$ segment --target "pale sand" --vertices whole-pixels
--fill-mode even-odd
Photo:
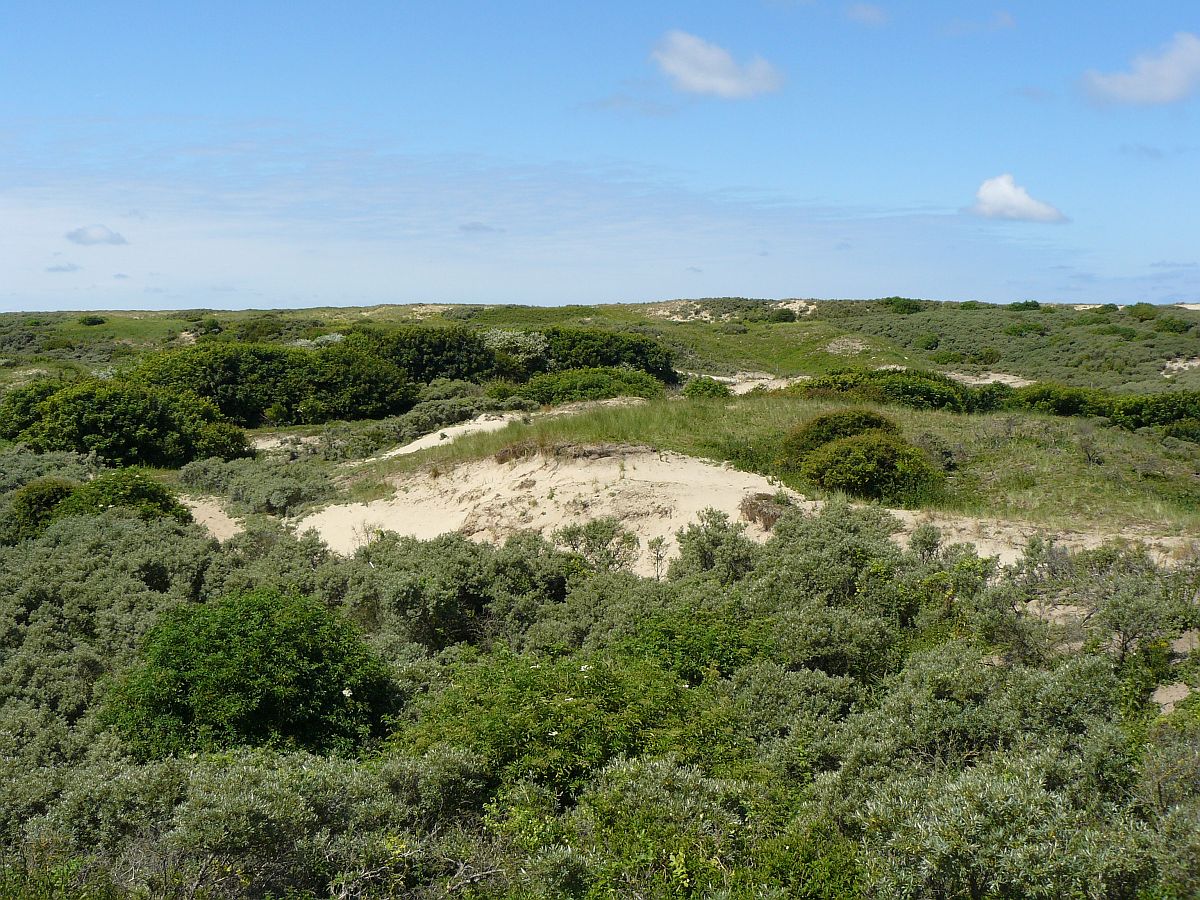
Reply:
[[[426,471],[396,477],[394,497],[369,502],[332,505],[294,522],[298,532],[313,528],[335,552],[350,554],[377,530],[388,530],[423,539],[457,531],[475,539],[500,542],[517,530],[532,529],[547,535],[562,526],[613,515],[642,540],[643,552],[635,571],[652,575],[653,562],[644,545],[653,538],[664,537],[673,545],[675,532],[696,520],[700,510],[712,506],[739,520],[739,506],[748,493],[777,493],[781,487],[762,476],[675,453],[632,448],[572,449],[570,453],[538,454],[503,463],[490,458],[463,465],[436,476]],[[1049,533],[1046,529],[1025,523],[906,510],[890,510],[902,524],[896,542],[903,544],[918,525],[928,523],[941,529],[944,543],[973,543],[981,555],[997,557],[1003,565],[1018,561],[1031,538]],[[1121,534],[1075,531],[1050,533],[1059,545],[1075,550],[1094,548],[1120,536],[1146,543],[1155,557],[1167,563],[1195,552],[1194,544],[1186,538],[1132,530]],[[788,491],[788,495],[810,512],[819,509],[821,504]],[[746,534],[761,542],[768,536],[758,525],[750,524]]]
[[[738,372],[731,376],[703,375],[699,373],[690,373],[686,372],[682,374],[711,378],[729,387],[731,393],[736,396],[745,395],[757,389],[768,390],[780,390],[811,379],[810,375],[778,376],[762,372]]]
[[[979,386],[991,384],[1004,384],[1016,388],[1032,385],[1034,381],[1006,373],[988,372],[977,375],[971,375],[959,372],[950,371],[943,373],[948,377],[962,384],[970,386]]]
[[[229,516],[216,498],[181,496],[179,501],[190,510],[195,522],[207,530],[211,536],[222,542],[243,532],[245,527],[242,522]]]
[[[1200,303],[1195,304],[1187,303],[1180,303],[1174,305],[1180,308],[1192,311],[1200,311]]]
[[[1168,715],[1173,712],[1177,704],[1188,698],[1193,691],[1187,683],[1179,682],[1160,686],[1151,694],[1151,699],[1154,703],[1158,704],[1163,715]]]
[[[740,502],[750,493],[776,493],[780,488],[764,477],[674,453],[616,450],[595,458],[538,454],[501,464],[492,459],[468,463],[437,477],[425,472],[399,478],[395,496],[384,500],[330,506],[296,522],[297,532],[315,528],[333,551],[350,554],[379,528],[426,540],[455,530],[477,540],[500,542],[517,530],[532,529],[548,535],[559,527],[613,515],[642,539],[642,553],[635,570],[641,574],[653,575],[654,565],[645,543],[659,536],[667,539],[673,552],[675,532],[696,520],[700,511],[711,506],[737,519]],[[760,542],[768,533],[752,523],[746,533]]]
[[[459,438],[470,434],[485,433],[500,430],[512,423],[520,421],[528,416],[522,413],[486,413],[472,420],[443,428],[425,435],[405,445],[386,452],[375,459],[385,459],[397,456],[406,455],[437,446],[448,444]]]
[[[1196,368],[1200,366],[1200,357],[1194,357],[1190,358],[1179,358],[1170,360],[1166,362],[1163,368],[1162,373],[1164,377],[1171,377],[1176,374]]]

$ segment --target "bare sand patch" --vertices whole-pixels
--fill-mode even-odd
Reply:
[[[1180,303],[1174,305],[1180,308],[1192,311],[1200,311],[1200,303],[1193,304],[1189,303]]]
[[[682,373],[698,377],[708,377],[729,387],[731,393],[737,396],[745,395],[757,389],[768,390],[780,390],[811,379],[810,375],[779,376],[761,372],[738,372],[731,376],[704,375],[699,373]]]
[[[1059,546],[1075,551],[1096,549],[1115,540],[1126,540],[1145,544],[1151,556],[1160,563],[1172,563],[1196,553],[1198,548],[1194,539],[1184,536],[1156,534],[1145,529],[1133,528],[1119,532],[1052,529],[1034,524],[991,518],[953,515],[929,511],[891,509],[891,513],[902,523],[903,529],[898,539],[905,540],[921,524],[932,524],[941,531],[943,544],[960,543],[974,544],[980,556],[995,556],[1002,564],[1010,565],[1020,560],[1030,541],[1036,538],[1051,539]]]
[[[799,317],[812,315],[817,310],[817,305],[814,301],[798,300],[784,300],[774,304],[779,308],[792,310]]]
[[[424,539],[456,531],[478,540],[501,542],[517,530],[532,529],[547,535],[564,526],[613,515],[640,537],[644,549],[635,571],[652,575],[653,561],[644,544],[660,536],[673,543],[675,532],[696,520],[700,511],[711,506],[739,520],[741,502],[750,494],[780,492],[781,486],[768,478],[677,453],[620,445],[589,446],[567,445],[544,452],[518,447],[515,455],[469,462],[442,474],[432,469],[391,478],[394,496],[374,501],[331,505],[293,523],[298,530],[315,529],[335,552],[351,553],[380,529]],[[1072,550],[1093,549],[1119,538],[1143,542],[1155,558],[1167,564],[1196,554],[1196,543],[1187,537],[1160,535],[1136,529],[1117,533],[1098,531],[1058,531],[1028,523],[921,511],[892,509],[902,528],[893,538],[903,547],[919,525],[932,524],[941,530],[944,543],[971,543],[982,556],[996,557],[1004,565],[1018,562],[1032,538],[1046,538]],[[808,512],[819,510],[822,504],[785,489],[789,498]],[[763,541],[769,532],[752,523],[746,533]]]
[[[547,535],[565,526],[611,515],[640,537],[644,549],[634,570],[645,575],[653,574],[654,563],[645,543],[657,537],[666,538],[671,556],[676,532],[696,520],[700,511],[711,506],[738,520],[739,506],[748,493],[776,493],[780,488],[765,477],[676,453],[621,446],[570,449],[552,454],[533,454],[504,462],[488,459],[466,464],[436,477],[427,472],[395,478],[396,495],[383,500],[329,506],[296,522],[297,530],[315,529],[335,552],[350,553],[381,528],[426,540],[454,530],[476,540],[500,542],[516,531],[531,529]],[[769,532],[751,523],[746,534],[763,541]]]
[[[869,349],[869,345],[859,338],[844,336],[832,340],[822,348],[824,352],[836,355],[844,356],[857,355]]]
[[[1200,367],[1200,357],[1193,357],[1191,358],[1179,358],[1170,360],[1166,362],[1163,368],[1162,373],[1164,377],[1171,377],[1176,374]]]
[[[295,447],[296,448],[316,445],[321,441],[317,436],[307,435],[272,434],[261,434],[253,437],[250,441],[250,445],[255,451],[270,452],[280,451]]]
[[[434,447],[448,444],[459,438],[472,434],[492,432],[505,428],[510,424],[527,418],[527,414],[517,413],[485,413],[472,420],[443,428],[425,435],[407,444],[388,451],[373,459],[385,459],[417,452]]]
[[[244,525],[241,521],[232,517],[226,512],[218,499],[213,497],[202,497],[181,496],[179,501],[190,510],[195,522],[208,531],[211,536],[222,542],[245,531]]]
[[[950,371],[943,373],[948,377],[962,384],[970,386],[979,386],[991,384],[1004,384],[1016,388],[1027,386],[1033,384],[1032,380],[1005,373],[989,372],[974,375],[958,372]]]
[[[1151,694],[1151,699],[1154,703],[1158,704],[1163,715],[1168,715],[1173,712],[1177,705],[1189,697],[1192,692],[1192,688],[1188,684],[1181,682],[1160,686]]]
[[[704,308],[700,303],[693,301],[668,301],[651,305],[646,309],[647,315],[675,322],[682,322],[697,321],[710,322],[714,320],[712,313]]]
[[[1100,308],[1101,304],[1075,304],[1072,308],[1076,311],[1083,311],[1095,309]]]

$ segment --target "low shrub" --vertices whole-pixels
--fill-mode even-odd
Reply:
[[[700,376],[690,379],[682,390],[682,395],[690,399],[727,398],[732,395],[729,387],[713,378],[705,376]]]
[[[176,467],[198,458],[216,455],[229,459],[250,453],[243,432],[223,420],[216,406],[192,394],[125,382],[96,380],[78,383],[54,392],[28,412],[37,418],[17,435],[37,451],[72,451],[83,454],[92,453],[109,465],[142,465]]]
[[[79,486],[63,499],[54,511],[54,519],[77,515],[96,515],[107,509],[122,508],[130,510],[143,519],[169,517],[184,523],[192,521],[191,513],[180,503],[169,489],[138,468],[125,468],[105,473],[93,480]]]
[[[106,700],[103,717],[141,759],[158,758],[191,750],[211,750],[243,745],[267,745],[280,748],[349,753],[361,749],[371,738],[381,736],[386,717],[394,711],[396,694],[385,666],[364,643],[355,628],[315,599],[266,591],[231,596],[213,604],[186,606],[171,611],[149,632],[138,662],[114,682]]]
[[[40,535],[49,526],[59,505],[77,490],[78,483],[61,478],[49,477],[30,482],[13,493],[0,530],[0,540],[6,543],[13,543]]]
[[[628,369],[612,368],[588,368],[584,369],[572,369],[538,375],[515,391],[516,395],[527,398],[542,405],[553,405],[563,403],[605,399],[621,396],[635,396],[649,399],[663,395],[663,384],[655,378],[643,372]]]
[[[874,431],[896,435],[900,433],[899,425],[890,418],[866,409],[845,409],[820,415],[793,428],[784,438],[781,444],[781,462],[785,467],[796,468],[810,452],[834,440]]]
[[[921,451],[891,434],[875,431],[835,440],[820,447],[806,457],[800,468],[802,476],[825,490],[841,491],[854,496],[908,503],[935,488],[943,477],[929,462]]]

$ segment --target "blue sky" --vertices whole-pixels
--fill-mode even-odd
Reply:
[[[0,309],[301,306],[393,302],[591,303],[706,296],[867,297],[896,294],[940,299],[1200,302],[1200,5],[1191,0],[1149,3],[768,0],[660,2],[251,2],[0,2]]]

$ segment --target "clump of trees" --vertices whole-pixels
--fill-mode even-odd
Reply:
[[[51,382],[40,382],[10,391],[0,403],[0,437],[24,443],[38,451],[64,451],[93,455],[109,465],[138,465],[178,467],[193,459],[209,457],[234,458],[250,454],[244,432],[223,418],[216,406],[192,394],[125,381],[88,380],[64,386]]]

